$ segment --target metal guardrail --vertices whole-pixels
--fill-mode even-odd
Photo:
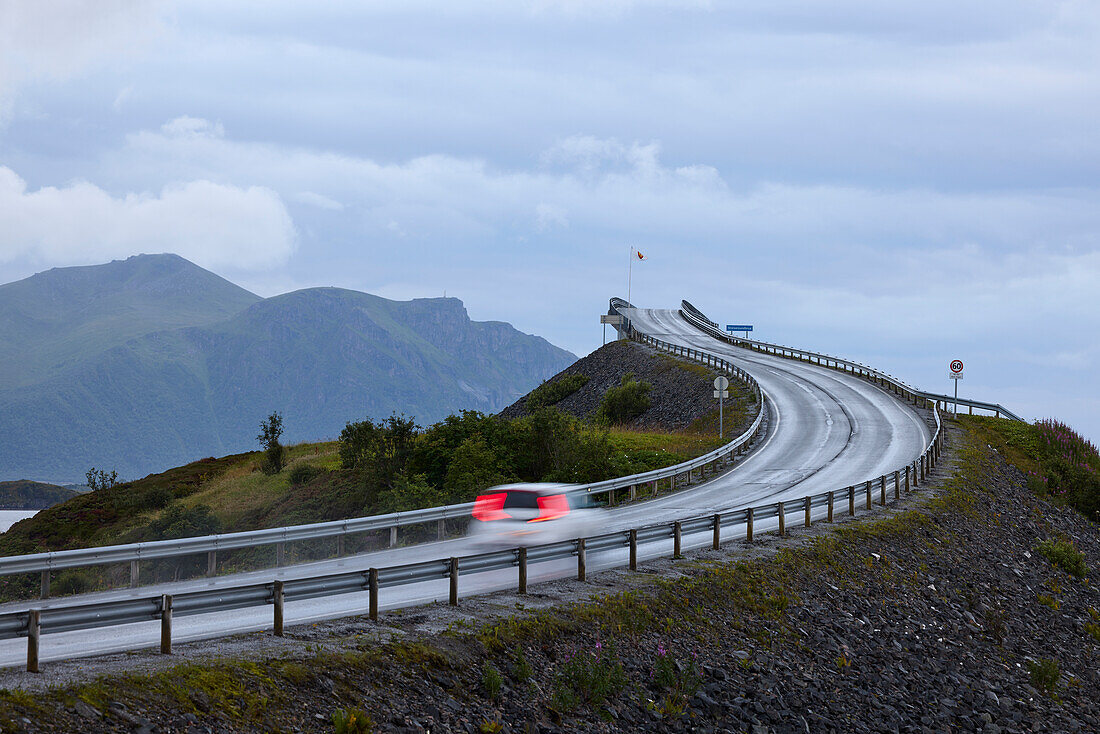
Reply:
[[[637,543],[652,543],[672,537],[674,558],[680,555],[683,533],[713,532],[712,547],[720,548],[722,528],[745,525],[745,540],[752,542],[755,522],[777,518],[779,535],[785,534],[788,514],[802,512],[807,528],[824,507],[826,522],[834,521],[837,501],[847,501],[848,514],[855,515],[858,493],[868,511],[872,507],[877,484],[879,505],[888,504],[888,485],[892,485],[894,500],[923,483],[939,459],[945,439],[937,402],[930,403],[936,429],[926,449],[912,463],[862,483],[816,495],[732,511],[525,548],[518,548],[382,568],[373,568],[316,577],[249,584],[235,587],[58,607],[44,610],[30,609],[0,615],[0,640],[26,636],[28,640],[27,670],[38,672],[40,634],[85,629],[160,619],[161,623],[161,652],[171,652],[172,615],[185,616],[272,604],[274,634],[282,635],[284,601],[368,591],[370,619],[377,619],[379,589],[448,578],[450,604],[459,603],[459,576],[518,567],[519,593],[526,593],[528,564],[577,557],[578,580],[585,580],[587,551],[629,547],[629,568],[637,569]],[[626,326],[637,337],[660,348],[669,347],[712,365],[729,365],[727,361],[703,351],[670,345]],[[892,390],[919,400],[920,395],[891,379]],[[761,410],[754,424],[758,432],[762,420],[764,399],[761,392]],[[712,322],[693,314],[689,321],[706,323],[715,328]],[[869,379],[884,379],[882,373],[870,370]]]
[[[1013,420],[1024,422],[1022,418],[998,404],[917,390],[893,376],[860,363],[833,356],[775,344],[738,337],[720,330],[718,324],[710,320],[688,301],[683,300],[680,312],[687,321],[714,338],[755,351],[817,364],[889,383],[894,387],[897,394],[903,394],[910,400],[917,396],[936,403],[945,411],[948,404],[963,405],[992,412],[998,417],[1003,416]]]
[[[41,598],[49,597],[50,572],[71,568],[130,563],[130,587],[138,587],[140,561],[204,554],[208,556],[207,575],[212,577],[216,573],[217,552],[269,545],[277,545],[278,566],[283,566],[285,543],[334,537],[338,538],[337,555],[342,555],[343,541],[347,534],[390,529],[390,547],[397,545],[397,528],[436,522],[438,540],[444,537],[443,523],[447,520],[469,518],[474,503],[452,505],[337,521],[178,539],[40,553],[0,558],[0,576],[22,573],[42,573]],[[611,505],[615,504],[617,490],[628,490],[631,500],[636,499],[638,487],[668,479],[674,484],[677,478],[717,462],[736,459],[756,437],[764,423],[764,396],[755,380],[749,374],[725,360],[696,350],[680,350],[677,346],[651,337],[641,336],[641,340],[661,350],[703,363],[748,383],[758,399],[758,411],[754,421],[746,431],[725,445],[706,454],[675,465],[628,476],[576,486],[572,493],[593,496],[609,495]]]

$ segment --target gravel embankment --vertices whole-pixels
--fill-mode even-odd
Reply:
[[[863,731],[1100,732],[1100,638],[1089,632],[1090,608],[1100,611],[1100,528],[1072,512],[1031,496],[1018,470],[953,426],[949,451],[929,484],[874,520],[796,528],[790,538],[760,537],[750,546],[732,538],[722,549],[643,565],[641,572],[615,571],[592,575],[587,585],[568,580],[535,586],[527,597],[505,594],[383,615],[380,626],[361,618],[292,628],[286,641],[258,635],[180,648],[184,656],[208,655],[223,646],[239,659],[173,668],[152,653],[112,657],[116,665],[146,671],[136,679],[116,676],[82,689],[70,667],[70,683],[27,702],[17,694],[0,698],[5,731],[331,731],[334,709],[362,708],[373,720],[372,732],[574,731],[837,732]],[[1074,539],[1091,569],[1087,580],[1068,575],[1034,552],[1038,543],[1061,534]],[[601,660],[621,663],[624,680],[605,701],[569,700],[568,691],[596,691],[603,677],[577,665],[598,652]],[[1032,681],[1028,661],[1057,661],[1058,681],[1050,691]],[[501,672],[500,693],[490,697],[486,667]],[[12,688],[28,676],[9,672],[0,684]],[[525,681],[515,655],[519,649],[531,669]]]

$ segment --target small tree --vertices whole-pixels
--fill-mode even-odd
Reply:
[[[117,477],[117,471],[112,470],[109,474],[103,470],[97,470],[94,466],[86,472],[86,483],[89,488],[94,491],[113,487],[118,484]]]
[[[283,423],[281,415],[275,410],[260,425],[261,430],[257,437],[257,441],[262,445],[265,456],[261,467],[265,474],[278,474],[282,469],[284,464],[285,450],[279,441],[279,439],[283,432]]]

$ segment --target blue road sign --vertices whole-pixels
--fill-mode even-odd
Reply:
[[[753,331],[753,325],[726,324],[726,331],[742,331],[746,332]]]

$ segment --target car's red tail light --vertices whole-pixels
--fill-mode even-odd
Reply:
[[[472,514],[474,518],[481,521],[491,521],[505,519],[511,516],[503,511],[503,507],[507,496],[506,493],[495,493],[480,496],[476,498]]]
[[[537,501],[540,512],[539,516],[528,522],[537,522],[553,520],[565,516],[570,512],[568,500],[565,495],[549,495],[539,497]]]

